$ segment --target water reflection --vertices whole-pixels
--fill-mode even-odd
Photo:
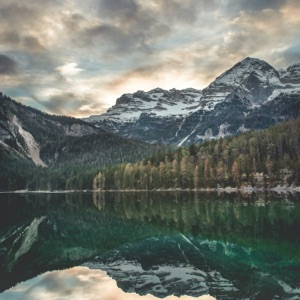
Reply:
[[[297,196],[292,195],[283,197],[276,194],[253,194],[249,195],[235,194],[225,194],[217,195],[213,193],[123,193],[113,194],[95,193],[93,197],[94,204],[100,211],[115,215],[121,216],[125,219],[130,220],[134,219],[146,223],[154,224],[159,227],[172,229],[176,232],[190,233],[194,236],[202,235],[209,239],[240,244],[251,248],[255,246],[262,250],[272,250],[287,257],[300,259],[300,253],[296,247],[291,247],[294,243],[299,244],[300,240],[299,231],[300,219],[299,202]]]
[[[126,293],[119,288],[114,280],[107,276],[106,272],[99,270],[91,270],[85,267],[75,267],[70,269],[62,271],[55,271],[44,274],[19,285],[0,295],[0,299],[13,300],[29,300],[52,299],[67,299],[80,300],[84,299],[88,300],[97,299],[122,300],[136,300],[140,299],[145,300],[157,300],[159,299],[151,295],[147,295],[142,297],[134,293]],[[181,300],[212,300],[215,298],[208,296],[202,296],[198,298],[183,296]],[[163,299],[166,300],[175,300],[179,297],[173,296],[169,296]]]
[[[22,195],[0,194],[0,262],[2,270],[0,274],[0,290],[4,291],[19,282],[36,276],[49,270],[62,269],[83,264],[91,269],[100,269],[105,271],[116,280],[123,291],[134,292],[144,295],[150,293],[158,297],[166,297],[171,294],[196,296],[210,294],[220,299],[272,299],[277,297],[285,299],[299,297],[300,259],[299,249],[300,239],[298,231],[300,223],[300,206],[297,196],[290,195],[280,196],[265,194],[239,195],[196,193],[98,193],[94,194],[28,194]]]

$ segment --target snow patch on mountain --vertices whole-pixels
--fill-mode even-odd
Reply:
[[[86,121],[95,122],[106,120],[117,122],[132,122],[138,119],[142,113],[154,114],[157,117],[184,116],[190,114],[198,109],[199,105],[199,99],[201,98],[202,94],[201,90],[187,89],[181,91],[173,89],[168,91],[158,88],[147,92],[139,91],[133,94],[124,94],[119,98],[114,106],[109,109],[105,114],[98,116],[91,116],[85,119]]]
[[[267,63],[261,60],[254,58],[249,58],[249,57],[235,65],[230,69],[219,76],[211,85],[212,86],[217,84],[226,86],[237,87],[244,81],[253,73],[257,77],[258,77],[264,82],[268,82],[269,84],[281,86],[282,84],[279,78],[279,73],[271,66]]]
[[[264,61],[254,58],[246,58],[219,76],[207,87],[201,91],[193,89],[178,90],[174,89],[168,91],[158,88],[147,92],[141,91],[131,94],[124,94],[117,100],[115,105],[104,114],[99,116],[92,116],[86,120],[105,130],[116,133],[127,138],[139,139],[152,143],[168,143],[182,146],[201,141],[219,138],[249,130],[265,128],[277,122],[297,117],[300,113],[298,107],[298,101],[300,93],[300,64],[295,64],[284,70],[277,70]]]

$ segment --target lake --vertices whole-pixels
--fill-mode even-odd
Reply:
[[[300,299],[300,194],[270,194],[264,193],[242,194],[179,192],[111,193],[52,193],[0,194],[0,299],[136,299],[155,299],[160,298],[175,299],[184,295],[183,299],[194,297],[201,299],[214,299],[205,295],[210,295],[217,299]]]

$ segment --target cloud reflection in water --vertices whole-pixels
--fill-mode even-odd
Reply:
[[[151,295],[141,296],[134,293],[126,293],[117,287],[116,281],[109,277],[104,271],[98,270],[92,270],[86,267],[75,267],[67,270],[48,272],[25,282],[19,284],[0,295],[0,299],[11,300],[37,300],[44,299],[48,300],[61,299],[67,299],[78,300],[82,299],[91,300],[135,300],[137,299],[148,300],[160,299]],[[168,300],[174,300],[178,299],[185,300],[212,300],[216,299],[208,295],[196,298],[189,296],[184,296],[178,297],[172,295],[163,299]]]

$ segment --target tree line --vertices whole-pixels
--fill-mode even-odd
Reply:
[[[267,130],[252,132],[247,132],[241,135],[207,142],[197,145],[193,144],[185,148],[164,147],[131,141],[127,141],[119,137],[112,138],[103,134],[102,139],[94,135],[77,139],[73,137],[65,137],[60,141],[52,141],[45,147],[41,149],[42,158],[49,164],[48,168],[35,166],[32,161],[0,147],[0,191],[21,189],[38,190],[144,190],[171,189],[198,189],[236,187],[272,188],[278,185],[300,186],[300,120],[294,120],[289,122],[279,124]],[[52,153],[56,153],[56,158],[51,160]]]
[[[257,132],[247,132],[242,135],[214,140],[197,145],[193,144],[186,148],[179,148],[158,153],[148,159],[133,163],[125,163],[100,170],[93,180],[93,190],[124,190],[134,189],[143,190],[166,189],[191,189],[237,187],[273,188],[279,185],[300,186],[300,120],[293,120],[286,123],[282,123],[269,129]]]

